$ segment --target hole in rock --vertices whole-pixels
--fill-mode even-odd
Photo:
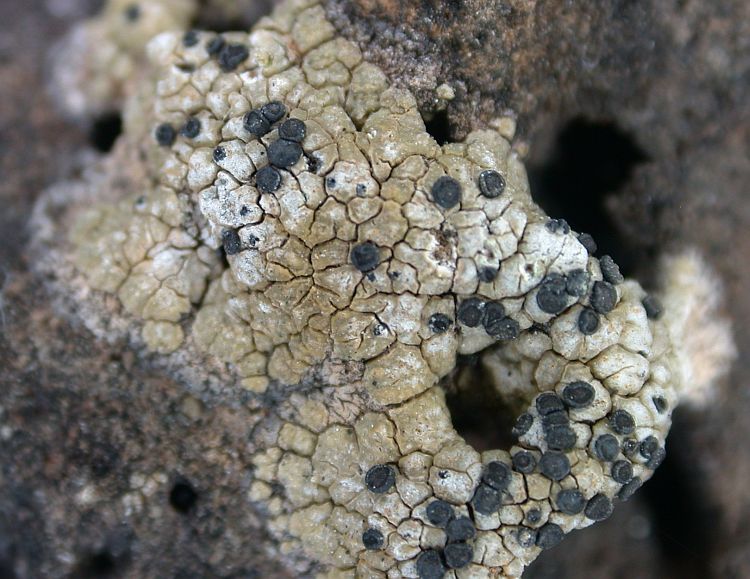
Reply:
[[[552,218],[564,218],[574,230],[591,234],[598,245],[598,255],[610,254],[626,274],[633,269],[632,257],[627,250],[627,245],[623,240],[606,206],[607,196],[617,192],[628,183],[637,165],[647,161],[648,157],[631,136],[612,122],[593,121],[579,117],[572,120],[564,126],[557,137],[551,156],[545,164],[529,168],[529,177],[533,198]]]
[[[479,451],[494,449],[508,449],[513,443],[511,432],[517,416],[524,410],[520,406],[509,404],[492,385],[489,375],[480,362],[479,354],[459,357],[458,368],[445,385],[446,403],[450,412],[454,428],[473,448]]]
[[[92,146],[97,150],[104,153],[109,152],[117,139],[122,132],[122,119],[120,113],[108,113],[97,118],[92,125],[89,134],[89,140]]]
[[[674,416],[674,423],[667,441],[667,452],[665,460],[641,490],[641,495],[651,511],[655,538],[659,543],[661,553],[665,560],[665,566],[674,572],[671,576],[683,578],[703,578],[711,575],[710,567],[712,542],[712,529],[716,524],[718,514],[711,506],[707,481],[700,471],[695,469],[695,462],[683,441],[689,438],[688,430],[692,427],[679,410]]]
[[[116,468],[119,458],[119,453],[115,447],[107,443],[100,443],[95,445],[90,451],[89,466],[93,476],[98,479],[100,479],[108,475]]]
[[[274,3],[273,0],[259,0],[252,2],[238,2],[234,4],[223,2],[223,10],[216,10],[216,2],[201,2],[201,8],[197,18],[193,23],[193,27],[198,30],[209,30],[214,32],[247,31],[263,16],[270,14]]]
[[[447,110],[442,110],[437,112],[436,112],[430,117],[424,114],[426,130],[437,142],[441,146],[451,140],[450,125]]]
[[[11,561],[0,560],[0,577],[8,579],[15,579],[17,576],[15,572],[14,567]]]
[[[181,513],[187,513],[193,508],[198,498],[198,494],[190,483],[184,479],[180,479],[174,483],[169,495],[169,503],[175,510]]]
[[[77,579],[90,579],[112,576],[116,569],[116,564],[114,556],[108,550],[103,550],[91,554],[81,559],[75,570],[73,571],[72,576]]]

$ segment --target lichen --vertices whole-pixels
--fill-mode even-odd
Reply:
[[[511,145],[512,123],[506,119],[442,146],[428,133],[412,93],[390,86],[381,69],[365,61],[356,45],[338,36],[316,0],[287,0],[249,33],[184,32],[195,10],[194,2],[143,2],[160,17],[141,15],[138,35],[122,31],[124,2],[111,1],[95,26],[108,52],[88,55],[84,68],[107,80],[79,102],[99,102],[124,92],[124,132],[107,164],[130,175],[126,195],[100,191],[101,202],[81,210],[67,240],[70,257],[92,289],[116,295],[148,349],[165,354],[193,346],[226,364],[242,387],[260,396],[269,390],[284,394],[258,432],[250,497],[267,515],[269,529],[289,560],[313,562],[315,571],[326,577],[518,577],[542,550],[556,546],[567,533],[608,517],[616,500],[627,500],[661,463],[681,373],[671,334],[654,301],[636,282],[624,279],[610,257],[597,258],[591,237],[574,233],[564,220],[550,219],[532,200],[524,167]],[[513,430],[516,443],[508,449],[478,452],[453,427],[442,384],[454,374],[458,356],[478,353],[499,396],[525,406]],[[156,32],[143,56],[134,47]]]

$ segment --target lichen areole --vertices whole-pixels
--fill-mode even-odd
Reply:
[[[127,173],[127,191],[96,188],[97,203],[79,209],[65,249],[90,290],[114,294],[147,349],[165,354],[197,351],[225,364],[241,387],[260,397],[273,391],[275,403],[253,442],[253,479],[249,496],[265,514],[281,553],[309,574],[330,577],[518,577],[542,550],[554,547],[570,532],[609,517],[616,501],[629,498],[661,462],[678,380],[673,341],[663,321],[670,315],[634,281],[624,279],[611,257],[596,258],[592,237],[574,232],[564,220],[550,219],[532,200],[524,166],[512,148],[507,131],[475,130],[464,141],[438,144],[427,131],[413,94],[391,86],[382,70],[365,60],[356,44],[339,37],[316,0],[286,0],[249,32],[212,33],[188,29],[197,2],[172,0],[143,2],[135,12],[112,0],[94,27],[108,47],[114,82],[90,87],[93,101],[122,92],[125,131],[100,171]],[[454,430],[440,381],[454,371],[458,355],[478,354],[499,396],[523,402],[512,448],[478,452]],[[82,65],[106,77],[100,55],[93,51]],[[145,35],[154,36],[143,56],[134,46]]]

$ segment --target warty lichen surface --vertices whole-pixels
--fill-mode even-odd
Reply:
[[[61,255],[85,277],[84,301],[92,291],[114,295],[147,348],[158,353],[201,352],[225,365],[240,386],[275,405],[256,432],[253,481],[249,497],[264,513],[282,554],[308,577],[519,577],[528,564],[571,531],[608,518],[616,501],[628,499],[660,464],[681,374],[673,340],[657,303],[636,282],[624,279],[610,257],[596,258],[593,240],[546,216],[531,198],[524,166],[511,147],[508,120],[472,133],[462,142],[439,145],[426,130],[412,93],[391,87],[382,71],[364,60],[356,45],[338,36],[316,0],[288,0],[246,34],[183,31],[196,9],[190,0],[142,3],[157,16],[141,25],[144,36],[156,35],[140,56],[141,35],[129,35],[121,20],[133,4],[114,1],[86,29],[109,39],[109,55],[81,54],[57,80],[74,98],[73,111],[93,110],[116,92],[124,98],[124,134],[89,186],[88,207],[78,207]],[[441,382],[454,374],[458,356],[479,353],[500,396],[524,408],[514,428],[515,444],[509,449],[478,452],[454,430]]]

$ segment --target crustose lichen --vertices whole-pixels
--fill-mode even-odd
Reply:
[[[511,148],[509,130],[474,130],[463,142],[440,145],[428,134],[412,93],[391,87],[381,69],[365,61],[356,45],[338,36],[315,0],[289,0],[248,33],[163,32],[148,44],[148,66],[132,66],[117,82],[125,97],[124,132],[103,172],[127,177],[127,187],[99,193],[100,202],[81,210],[68,239],[69,257],[93,289],[116,295],[149,349],[164,353],[195,347],[228,365],[243,387],[259,395],[280,385],[289,387],[259,436],[250,496],[268,515],[268,525],[283,552],[331,577],[517,577],[542,550],[558,545],[566,533],[609,517],[615,501],[628,499],[661,463],[680,374],[673,342],[656,301],[623,275],[609,256],[596,258],[593,239],[573,232],[565,221],[548,218],[531,199],[524,167]],[[455,370],[457,355],[480,353],[500,395],[527,403],[512,432],[518,442],[509,449],[477,452],[453,428],[440,382]],[[175,17],[153,25],[153,33],[189,22],[193,2],[148,2]],[[96,78],[107,75],[93,64],[86,70]],[[111,1],[107,19],[123,7]],[[136,56],[111,55],[133,64]],[[86,90],[76,93],[86,110]]]

